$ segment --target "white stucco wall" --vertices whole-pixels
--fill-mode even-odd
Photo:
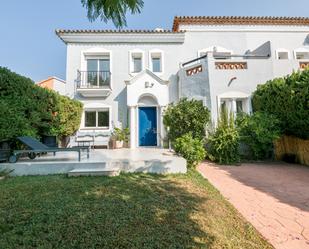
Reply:
[[[217,97],[221,94],[234,91],[251,94],[256,88],[258,84],[262,84],[271,79],[284,76],[299,68],[299,62],[305,60],[296,60],[294,57],[294,50],[298,48],[309,48],[306,42],[309,32],[309,26],[225,26],[215,25],[211,26],[189,25],[181,25],[180,30],[186,30],[185,41],[183,45],[183,61],[188,61],[196,57],[198,51],[213,46],[222,47],[233,52],[233,54],[242,55],[249,51],[253,51],[270,40],[271,52],[271,57],[262,59],[253,59],[235,58],[224,60],[216,60],[210,55],[208,59],[204,60],[207,64],[203,66],[203,72],[193,76],[185,76],[185,70],[195,65],[198,65],[198,62],[187,66],[179,71],[180,81],[180,87],[179,91],[181,96],[190,97],[201,99],[201,93],[205,92],[206,100],[206,105],[211,109],[213,122],[217,121],[218,107]],[[215,62],[247,62],[248,69],[244,70],[219,70],[215,69]],[[276,59],[276,49],[286,49],[290,55],[289,60],[280,60]],[[228,83],[233,77],[237,77],[229,87]],[[210,104],[207,100],[208,91],[210,94]]]
[[[178,98],[177,79],[176,75],[179,68],[179,61],[181,61],[181,53],[178,52],[181,50],[181,44],[138,44],[140,43],[132,44],[106,44],[102,42],[101,44],[68,44],[67,49],[67,77],[66,91],[70,96],[78,99],[83,102],[86,101],[103,102],[112,107],[112,120],[122,122],[124,126],[126,126],[127,118],[127,101],[126,103],[127,95],[125,81],[129,80],[133,78],[129,71],[129,52],[134,49],[139,49],[145,52],[145,68],[149,69],[149,51],[156,49],[160,49],[164,54],[164,65],[165,63],[164,72],[159,77],[169,82],[168,86],[170,89],[169,101],[174,101]],[[82,70],[82,52],[90,49],[104,49],[110,51],[111,55],[112,93],[106,98],[85,98],[76,94],[75,89],[77,74],[77,70]]]
[[[218,107],[217,96],[229,92],[241,92],[251,94],[258,84],[262,84],[272,78],[286,75],[299,68],[299,62],[293,58],[294,50],[302,47],[309,48],[308,43],[305,42],[309,34],[309,26],[262,26],[242,25],[226,26],[215,25],[209,26],[193,25],[181,25],[180,30],[186,30],[183,41],[168,42],[161,40],[162,34],[144,34],[133,36],[129,33],[125,34],[117,34],[117,38],[112,38],[110,34],[88,34],[92,42],[86,41],[87,33],[80,37],[77,36],[67,44],[67,57],[66,94],[83,102],[103,103],[111,108],[111,117],[113,125],[117,125],[117,122],[121,122],[123,126],[127,126],[128,116],[126,82],[135,76],[130,74],[130,51],[137,50],[144,52],[144,67],[150,70],[150,51],[161,51],[164,55],[163,72],[159,77],[169,82],[168,87],[168,102],[177,101],[180,97],[187,96],[202,100],[211,109],[213,121],[217,119],[217,111]],[[77,70],[84,70],[83,51],[109,51],[111,60],[112,86],[112,93],[106,98],[85,98],[76,94],[75,89]],[[247,62],[248,70],[215,70],[215,59],[211,57],[203,63],[204,72],[190,78],[185,76],[184,69],[180,69],[179,64],[193,59],[197,57],[198,51],[214,46],[221,47],[233,51],[233,54],[244,54],[249,51],[253,51],[269,41],[271,48],[271,58],[255,59],[234,58],[227,61]],[[290,55],[290,60],[276,60],[276,53],[277,49],[286,49]],[[228,83],[232,77],[237,77],[229,87]],[[132,90],[129,94],[139,94]],[[171,33],[165,37],[174,37]]]

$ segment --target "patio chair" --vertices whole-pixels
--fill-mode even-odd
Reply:
[[[87,150],[87,158],[89,158],[89,147],[87,146],[82,146],[69,148],[65,148],[49,147],[43,144],[37,140],[31,137],[26,136],[22,137],[18,137],[17,139],[22,143],[28,147],[30,149],[22,150],[14,150],[12,154],[9,158],[9,162],[12,163],[16,163],[18,160],[20,155],[24,153],[28,153],[28,157],[31,159],[35,159],[38,153],[46,153],[53,152],[55,156],[56,152],[67,152],[74,151],[78,152],[78,156],[79,162],[81,159],[81,151],[83,150]]]

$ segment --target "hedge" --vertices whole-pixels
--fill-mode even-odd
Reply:
[[[80,122],[82,110],[82,104],[79,102],[60,95],[54,91],[45,89],[35,85],[31,79],[19,75],[5,68],[0,67],[0,141],[8,140],[12,140],[18,136],[23,136],[27,135],[39,138],[43,135],[54,135],[60,138],[74,133],[78,129]]]
[[[254,111],[260,111],[275,115],[280,121],[281,128],[284,134],[294,136],[305,139],[309,139],[309,69],[305,69],[307,70],[295,72],[284,78],[279,78],[269,81],[263,85],[259,85],[253,95],[253,107]]]

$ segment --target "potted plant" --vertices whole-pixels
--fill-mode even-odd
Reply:
[[[112,146],[116,148],[116,149],[124,147],[123,146],[124,142],[128,142],[129,132],[129,128],[125,128],[123,129],[119,128],[115,128],[113,133],[112,136],[112,140],[116,141],[115,142],[115,146]]]

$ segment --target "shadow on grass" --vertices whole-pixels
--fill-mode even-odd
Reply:
[[[77,178],[73,179],[62,176],[42,177],[20,177],[3,182],[0,187],[6,191],[0,191],[0,248],[119,248],[211,248],[214,241],[214,236],[205,232],[200,226],[198,221],[191,218],[199,203],[207,201],[207,199],[188,192],[182,185],[170,178],[161,176],[138,174],[128,174],[113,178],[102,177],[98,178]]]

